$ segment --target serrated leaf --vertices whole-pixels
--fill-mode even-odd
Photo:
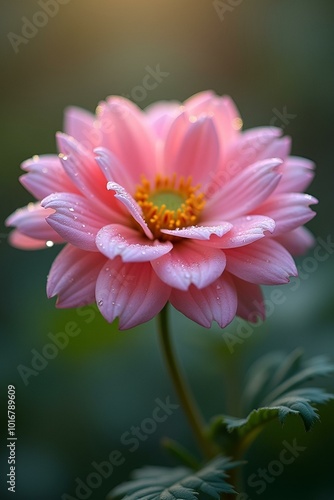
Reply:
[[[133,480],[122,484],[110,492],[108,499],[139,500],[197,500],[200,493],[205,494],[208,498],[215,500],[219,500],[221,493],[235,494],[236,493],[231,485],[226,482],[227,475],[226,471],[241,464],[240,462],[231,462],[227,457],[217,457],[206,466],[198,471],[195,472],[188,468],[182,467],[172,469],[161,467],[145,467],[134,472],[133,476]]]
[[[300,371],[286,380],[285,380],[279,385],[266,397],[264,402],[269,402],[306,382],[320,376],[325,376],[332,372],[333,372],[333,366],[327,363],[324,358],[324,365],[309,365],[305,364],[305,368]]]
[[[122,498],[125,494],[128,495],[132,493],[135,493],[139,490],[150,487],[154,487],[161,492],[164,488],[177,482],[188,474],[190,469],[182,467],[171,469],[163,467],[146,466],[133,472],[133,481],[126,482],[115,488],[111,493],[117,497]]]
[[[265,405],[280,395],[299,386],[307,381],[319,376],[325,376],[334,371],[334,367],[325,356],[318,356],[307,361],[302,362],[302,353],[299,348],[287,356],[285,353],[270,353],[257,360],[249,370],[246,379],[245,389],[242,398],[246,406],[246,410]]]
[[[176,485],[163,491],[157,498],[157,499],[164,500],[197,500],[198,498],[198,493],[192,491],[191,489],[185,488],[181,486]]]
[[[245,384],[244,400],[246,400],[247,407],[252,404],[258,407],[243,418],[238,418],[223,415],[214,419],[211,428],[212,436],[226,436],[229,432],[233,437],[233,442],[250,440],[250,435],[258,433],[265,424],[277,418],[283,425],[288,415],[298,415],[302,420],[307,431],[311,429],[313,425],[319,418],[317,411],[313,404],[324,403],[334,398],[332,394],[326,393],[323,389],[315,387],[300,387],[306,382],[320,376],[326,376],[334,371],[334,367],[325,356],[319,356],[305,362],[302,361],[302,355],[300,351],[296,350],[288,356],[276,353],[272,353],[261,358],[252,366],[248,373],[249,381]]]

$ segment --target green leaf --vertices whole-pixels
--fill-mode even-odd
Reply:
[[[219,500],[222,493],[236,494],[232,486],[226,482],[227,475],[226,471],[241,464],[241,462],[231,462],[228,458],[219,456],[213,460],[203,468],[195,472],[188,468],[184,467],[180,467],[172,469],[161,467],[145,467],[134,472],[132,481],[126,482],[112,490],[107,498],[110,500],[114,499],[135,500],[197,500],[200,493],[205,494],[208,499]]]
[[[236,442],[250,442],[253,433],[254,437],[265,424],[277,418],[283,425],[288,415],[298,415],[302,420],[307,431],[311,429],[313,425],[319,418],[317,411],[313,404],[325,403],[334,398],[332,394],[326,393],[323,389],[315,387],[304,387],[304,383],[320,376],[326,376],[334,371],[334,367],[325,356],[319,356],[307,361],[302,361],[302,354],[300,350],[296,350],[288,356],[277,353],[271,353],[256,361],[249,371],[242,400],[246,406],[245,413],[255,407],[245,418],[238,418],[224,415],[216,417],[212,422],[211,429],[211,436],[226,440],[230,433],[230,442],[235,446]]]

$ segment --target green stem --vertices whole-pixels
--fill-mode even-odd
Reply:
[[[173,351],[169,330],[169,326],[167,310],[167,304],[158,316],[160,337],[162,348],[167,366],[175,389],[181,404],[197,440],[199,446],[203,454],[207,459],[211,458],[217,454],[214,446],[205,433],[205,424],[203,419],[181,373]]]

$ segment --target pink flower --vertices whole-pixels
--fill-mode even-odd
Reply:
[[[298,273],[291,254],[301,254],[312,244],[313,238],[303,225],[316,214],[308,207],[318,200],[302,192],[313,178],[313,163],[306,159],[290,156],[290,139],[281,135],[281,130],[272,126],[244,131],[236,108],[230,97],[219,97],[211,92],[201,92],[182,104],[161,102],[151,106],[144,112],[124,98],[111,97],[98,106],[96,116],[72,107],[66,113],[65,132],[57,135],[59,155],[43,155],[24,162],[21,182],[38,201],[18,210],[8,218],[7,224],[16,228],[11,234],[11,243],[18,248],[35,249],[58,243],[66,243],[53,264],[48,278],[47,291],[49,298],[58,295],[57,306],[63,308],[83,306],[96,301],[103,316],[110,322],[119,316],[119,328],[126,329],[150,320],[170,301],[175,308],[201,325],[209,328],[214,320],[223,328],[237,315],[252,321],[265,315],[260,286],[286,283]]]

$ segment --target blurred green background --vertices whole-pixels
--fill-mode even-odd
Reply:
[[[18,207],[32,200],[18,181],[20,163],[34,154],[55,153],[54,133],[62,129],[63,109],[73,104],[94,111],[98,102],[110,94],[131,95],[142,108],[159,99],[184,99],[197,91],[212,88],[219,94],[231,94],[242,113],[245,128],[270,124],[285,108],[294,118],[276,123],[293,137],[293,153],[310,158],[317,163],[317,176],[309,191],[320,200],[317,217],[308,225],[317,237],[325,239],[333,234],[334,5],[332,0],[233,0],[219,2],[184,0],[13,0],[1,4],[1,222]],[[45,279],[58,247],[38,252],[23,252],[9,247],[6,238],[9,230],[1,223],[1,337],[0,498],[10,498],[5,485],[7,451],[5,447],[7,384],[14,384],[17,392],[17,500],[58,500],[65,493],[75,498],[76,477],[84,481],[94,470],[92,463],[106,461],[113,450],[120,450],[125,459],[87,498],[102,499],[112,487],[128,477],[130,470],[144,463],[173,465],[176,463],[161,450],[160,439],[165,436],[180,440],[197,452],[180,408],[159,425],[133,453],[120,441],[122,435],[151,416],[157,397],[164,401],[169,396],[173,403],[177,400],[166,374],[156,336],[155,322],[151,322],[132,331],[118,333],[116,325],[109,326],[92,307],[84,311],[60,311],[45,296]],[[230,352],[219,328],[205,331],[173,311],[174,338],[182,363],[206,417],[219,412],[232,412],[229,406],[252,359],[274,348],[288,352],[301,345],[308,355],[326,353],[333,358],[333,255],[307,272],[297,292],[286,286],[284,304],[275,307],[264,326]],[[251,449],[245,478],[278,457],[283,441],[296,439],[307,450],[258,496],[253,487],[247,490],[250,499],[281,499],[329,500],[333,498],[334,403],[320,409],[322,422],[306,435],[299,420],[291,419],[284,429],[273,423]],[[39,352],[50,342],[48,334],[62,332],[69,321],[75,321],[80,332],[42,371],[28,377],[28,385],[24,384],[17,368],[20,364],[30,367],[34,348]],[[147,65],[168,73],[154,90],[140,92]],[[41,27],[29,32],[25,42],[14,35],[22,36],[28,19]],[[227,330],[232,333],[240,325],[235,321]],[[50,14],[40,14],[47,3]],[[333,379],[325,382],[333,390]]]

